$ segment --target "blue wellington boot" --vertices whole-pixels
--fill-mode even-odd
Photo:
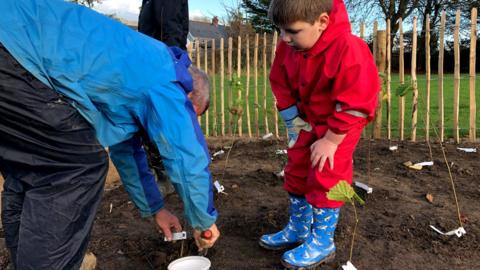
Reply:
[[[289,251],[285,252],[282,258],[282,264],[289,269],[313,269],[323,263],[330,261],[334,258],[335,254],[334,234],[339,216],[340,208],[313,208],[313,217],[314,219],[311,233],[307,240],[301,245]]]
[[[289,221],[285,228],[278,232],[273,234],[264,235],[260,238],[259,243],[263,248],[271,250],[277,250],[292,247],[293,245],[300,244],[306,240],[309,236],[312,222],[312,208],[310,204],[306,202],[306,199],[302,197],[298,197],[290,196],[289,216]]]

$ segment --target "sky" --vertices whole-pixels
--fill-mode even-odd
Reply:
[[[102,0],[100,4],[96,4],[93,8],[103,13],[110,14],[114,14],[122,18],[134,21],[138,20],[139,9],[141,5],[142,1],[140,0]],[[201,17],[207,17],[211,18],[215,15],[221,18],[225,16],[225,10],[224,5],[230,6],[234,6],[239,2],[236,0],[188,0],[189,4],[189,8],[190,18]]]

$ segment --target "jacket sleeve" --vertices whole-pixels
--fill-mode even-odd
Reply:
[[[213,205],[213,198],[212,177],[209,170],[210,158],[204,137],[199,126],[193,107],[183,90],[175,83],[168,83],[160,87],[160,89],[150,92],[151,106],[145,116],[143,124],[150,138],[158,147],[166,171],[175,189],[183,202],[186,219],[193,228],[201,230],[207,229],[216,222],[217,212]]]
[[[157,186],[153,175],[149,168],[146,154],[143,148],[140,137],[135,136],[128,140],[110,147],[109,150],[110,156],[118,171],[124,186],[130,197],[134,203],[140,210],[142,217],[150,216],[158,212],[164,205],[162,196]]]
[[[194,229],[205,230],[215,223],[218,214],[213,204],[213,192],[212,177],[208,167],[211,160],[205,140],[197,120],[192,104],[187,96],[192,83],[187,68],[190,63],[183,57],[187,54],[180,50],[171,50],[172,56],[175,60],[174,67],[178,80],[174,82],[167,82],[150,91],[148,98],[149,102],[146,106],[144,118],[140,120],[151,141],[157,145],[166,171],[179,196],[183,202],[186,219]]]
[[[327,120],[328,128],[338,134],[346,134],[351,128],[362,127],[374,118],[380,88],[378,72],[371,54],[367,47],[363,46],[348,46],[344,49],[338,72],[334,79],[332,93],[332,101],[336,104],[334,112]]]
[[[272,91],[276,99],[277,110],[281,111],[295,105],[297,101],[292,94],[292,90],[288,80],[287,72],[283,66],[283,62],[287,52],[288,46],[285,42],[281,41],[277,47],[276,52],[275,58],[273,63],[269,77]]]

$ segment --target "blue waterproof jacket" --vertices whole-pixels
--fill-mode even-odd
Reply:
[[[162,43],[130,29],[118,22],[85,7],[58,0],[0,0],[0,41],[15,58],[39,80],[72,100],[72,104],[95,128],[99,142],[110,150],[111,157],[130,196],[145,217],[154,214],[164,206],[163,200],[150,170],[140,140],[136,135],[142,127],[158,148],[171,181],[183,201],[187,220],[194,228],[205,230],[215,222],[217,213],[213,205],[211,175],[208,169],[210,158],[191,103],[186,95],[191,90],[192,82],[187,69],[191,62],[182,50],[171,50]]]

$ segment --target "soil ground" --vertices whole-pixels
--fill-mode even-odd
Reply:
[[[352,261],[358,269],[480,269],[480,153],[465,153],[457,150],[455,145],[446,145],[447,156],[451,165],[461,211],[461,219],[467,232],[464,237],[442,236],[433,231],[428,225],[433,225],[443,231],[449,231],[460,226],[448,172],[439,145],[433,145],[433,156],[434,166],[415,171],[401,164],[406,161],[419,162],[430,160],[428,145],[421,143],[401,143],[397,152],[390,152],[386,141],[361,141],[355,156],[355,179],[373,187],[373,193],[366,196],[366,205],[358,208],[359,222]],[[287,157],[274,153],[279,149],[285,149],[285,142],[271,140],[251,141],[236,141],[225,164],[227,154],[216,158],[212,163],[211,168],[215,180],[220,180],[229,195],[219,194],[215,199],[220,215],[218,222],[222,235],[216,246],[207,255],[212,262],[212,269],[219,270],[248,269],[283,269],[280,263],[281,251],[274,252],[264,250],[257,245],[259,235],[280,230],[287,220],[287,196],[282,187],[282,181],[275,174],[282,170]],[[166,269],[167,264],[181,255],[196,255],[193,241],[164,243],[151,219],[142,219],[122,188],[115,180],[119,177],[112,172],[95,224],[89,249],[97,256],[97,270]],[[352,205],[345,205],[342,210],[336,236],[337,254],[334,261],[317,269],[339,269],[349,258],[350,243],[354,222]],[[232,145],[231,140],[209,139],[211,154]],[[167,207],[181,216],[181,205],[176,194],[166,198]],[[7,251],[0,246],[0,269],[4,269],[8,262]],[[433,195],[433,203],[426,200],[426,194]]]

